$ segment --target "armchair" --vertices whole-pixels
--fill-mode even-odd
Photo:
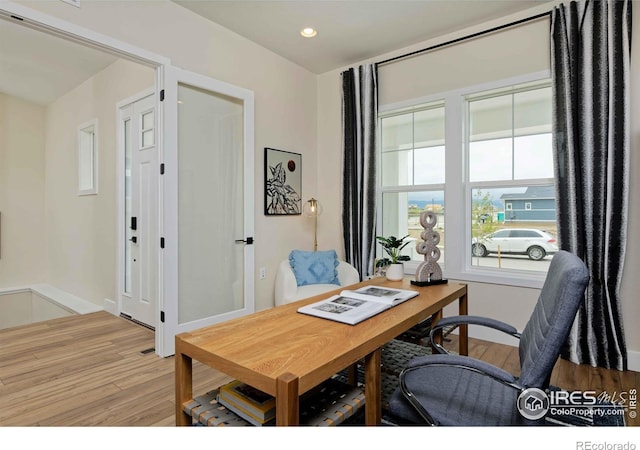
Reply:
[[[399,422],[407,424],[475,426],[522,425],[539,424],[543,419],[524,418],[517,406],[519,395],[529,388],[545,389],[549,387],[551,373],[572,326],[589,278],[585,264],[577,256],[565,251],[559,251],[553,258],[536,306],[522,333],[518,333],[514,327],[500,321],[476,316],[442,318],[433,328],[430,336],[435,349],[441,353],[412,359],[400,375],[398,387],[390,400],[389,411]],[[434,343],[433,334],[442,328],[461,324],[480,325],[495,329],[519,339],[520,373],[518,377],[490,364],[470,357],[448,354],[444,348]]]
[[[275,305],[277,306],[340,288],[342,286],[346,286],[360,282],[360,277],[358,271],[351,265],[344,261],[339,261],[336,269],[338,279],[341,285],[331,284],[313,284],[302,286],[298,286],[296,280],[295,275],[291,267],[289,259],[281,261],[276,275],[275,288]]]

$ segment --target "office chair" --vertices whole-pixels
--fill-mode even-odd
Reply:
[[[551,373],[570,331],[589,280],[587,269],[582,260],[567,251],[560,251],[553,257],[539,298],[532,314],[522,333],[518,333],[514,327],[497,320],[475,316],[460,316],[445,318],[438,322],[431,332],[432,343],[440,354],[429,355],[413,359],[400,374],[399,386],[390,399],[389,412],[399,424],[458,426],[535,425],[543,423],[544,418],[525,418],[518,409],[518,398],[528,387],[544,390],[549,387]],[[515,376],[499,368],[474,358],[446,353],[445,349],[435,343],[433,337],[435,332],[444,327],[462,324],[477,325],[489,327],[513,336],[519,339],[520,377]]]

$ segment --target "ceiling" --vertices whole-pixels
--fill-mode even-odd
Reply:
[[[324,1],[304,0],[275,1],[265,0],[172,0],[176,3],[247,38],[318,75],[342,67],[432,38],[551,1],[551,0],[337,0]],[[48,104],[114,62],[116,58],[109,54],[17,24],[11,19],[0,19],[0,91],[43,105]],[[307,26],[317,27],[318,35],[311,39],[301,37],[298,31]]]
[[[327,1],[299,0],[280,1],[256,0],[172,0],[176,3],[265,47],[291,61],[317,74],[323,73],[436,37],[543,4],[550,0],[333,0]],[[319,33],[311,39],[300,36],[300,29],[310,26],[315,27]]]
[[[61,38],[55,37],[8,20],[0,19],[0,91],[37,104],[46,105],[105,68],[116,60],[116,57]]]

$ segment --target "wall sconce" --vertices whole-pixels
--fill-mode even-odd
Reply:
[[[322,213],[322,207],[319,201],[313,198],[312,198],[306,202],[303,207],[303,212],[305,216],[314,219],[314,251],[317,251],[317,220],[318,216]]]

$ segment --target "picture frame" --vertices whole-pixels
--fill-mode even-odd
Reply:
[[[301,190],[302,192],[302,179],[301,154],[270,148],[265,148],[264,157],[264,214],[268,216],[289,215],[300,215],[302,211]]]

